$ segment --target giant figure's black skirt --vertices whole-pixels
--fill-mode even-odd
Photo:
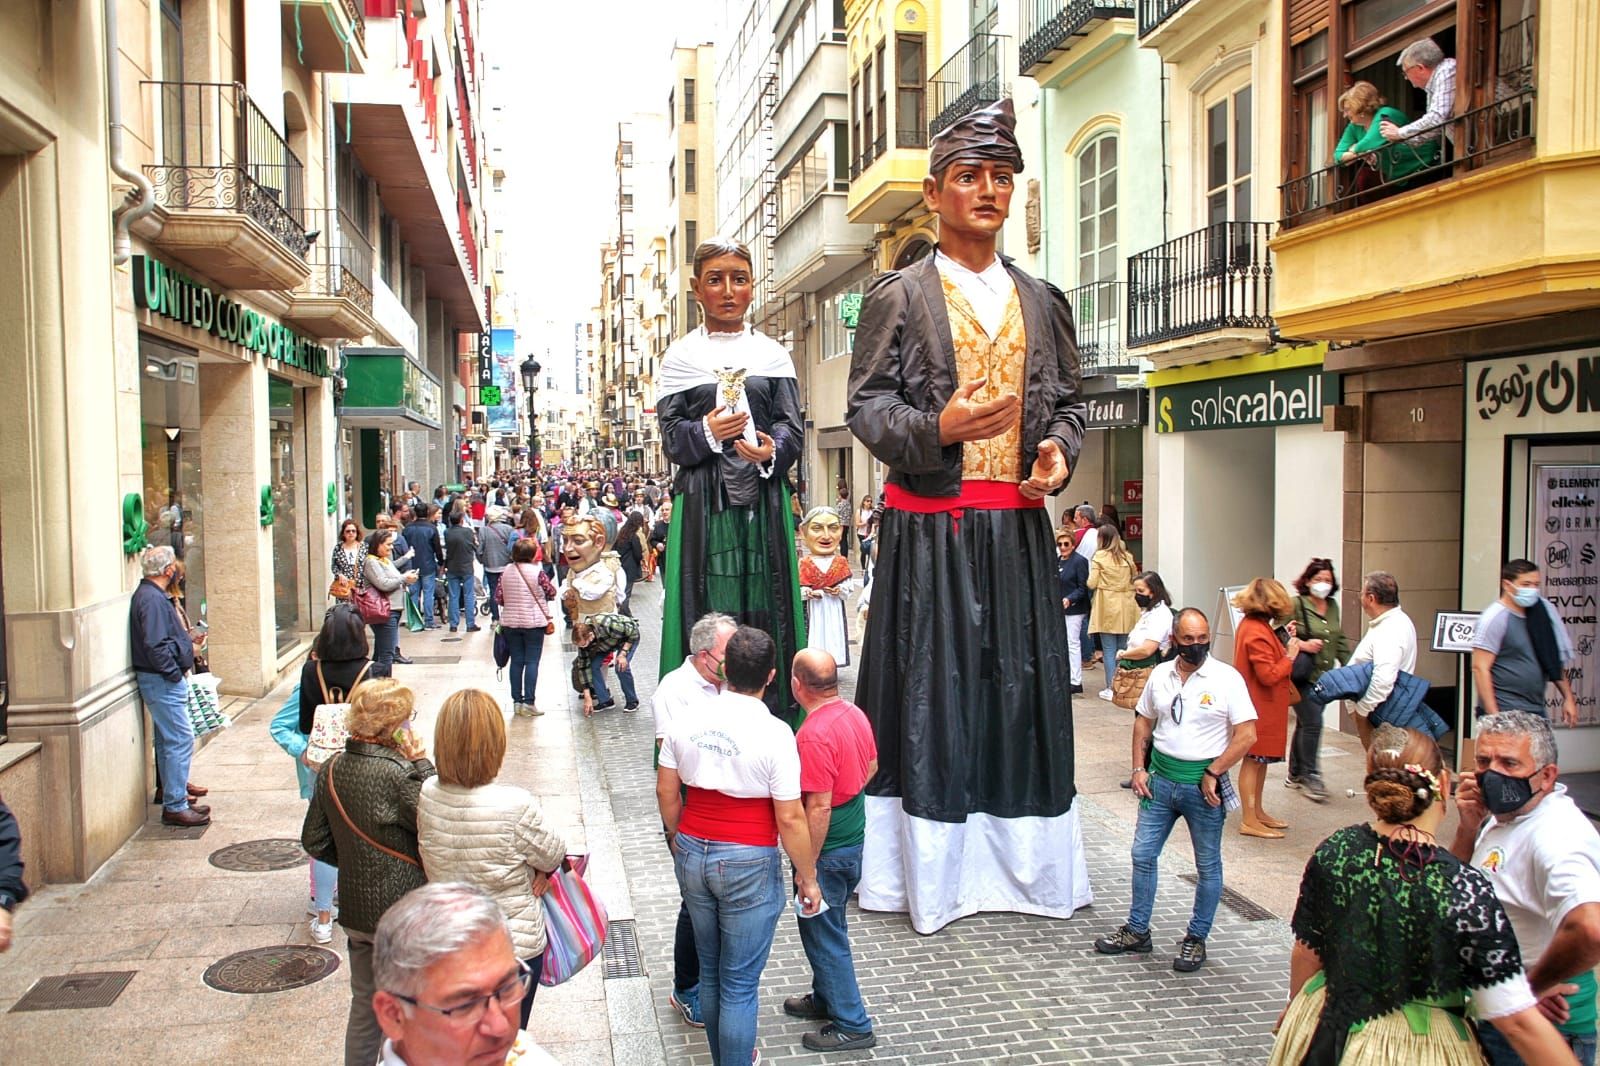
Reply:
[[[1075,795],[1067,639],[1059,595],[1053,532],[1045,509],[1001,510],[965,509],[959,521],[950,514],[921,514],[890,508],[884,514],[856,699],[872,723],[879,751],[879,769],[866,794],[900,798],[906,814],[935,821],[961,822],[975,812],[1005,818],[1058,816],[1069,810]]]

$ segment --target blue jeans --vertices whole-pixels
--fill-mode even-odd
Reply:
[[[313,906],[319,913],[325,911],[331,912],[337,885],[338,868],[313,858],[310,861]]]
[[[1153,798],[1140,804],[1132,850],[1133,890],[1128,925],[1135,932],[1147,932],[1156,895],[1159,857],[1172,830],[1180,817],[1186,822],[1192,842],[1198,878],[1193,911],[1186,934],[1203,940],[1209,933],[1223,889],[1221,836],[1227,812],[1224,806],[1211,807],[1206,801],[1198,784],[1179,784],[1158,776],[1149,777]]]
[[[755,1048],[759,980],[770,953],[777,921],[787,902],[781,874],[778,849],[709,841],[680,833],[675,837],[674,858],[675,872],[694,927],[694,939],[700,962],[700,1004],[714,1066],[748,1066]]]
[[[188,691],[187,677],[172,683],[156,673],[135,671],[136,680],[153,728],[153,743],[165,810],[175,812],[187,810],[190,806],[187,789],[195,738],[187,707]]]
[[[534,703],[538,670],[546,635],[544,628],[516,628],[507,626],[502,628],[510,653],[510,684],[512,701],[516,703]]]
[[[599,656],[591,663],[591,677],[596,703],[604,703],[612,699],[606,682],[604,656]],[[632,703],[638,700],[630,663],[629,669],[625,670],[617,669],[617,675],[626,701]]]
[[[863,846],[859,845],[822,850],[817,863],[817,880],[829,909],[813,918],[797,918],[800,939],[813,971],[812,995],[815,1002],[826,1010],[838,1029],[851,1033],[870,1033],[873,1024],[864,1009],[849,943],[846,914],[849,897],[861,879]]]
[[[391,677],[394,655],[398,646],[398,635],[401,612],[392,608],[388,622],[370,624],[373,636],[373,648],[371,677]]]
[[[419,576],[418,582],[411,587],[409,594],[420,610],[425,626],[432,627],[437,625],[434,619],[435,595],[437,580],[437,573],[424,573]]]
[[[496,596],[503,573],[485,570],[485,575],[488,588],[490,611],[492,620],[498,622],[500,615],[500,606],[496,600]]]
[[[1098,634],[1102,652],[1106,685],[1109,689],[1117,671],[1116,659],[1127,646],[1128,642],[1128,634],[1102,633]]]
[[[1478,1037],[1489,1066],[1524,1066],[1524,1061],[1505,1038],[1491,1023],[1480,1022],[1477,1028]],[[1581,1066],[1595,1066],[1597,1045],[1596,1033],[1579,1035],[1562,1033],[1561,1035]]]
[[[449,624],[452,629],[457,628],[460,622],[461,612],[465,612],[468,627],[475,626],[475,575],[470,573],[465,575],[447,574],[447,599]]]

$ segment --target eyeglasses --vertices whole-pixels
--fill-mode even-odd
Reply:
[[[525,963],[519,960],[517,964],[517,973],[488,995],[475,997],[455,1006],[444,1008],[421,1002],[415,998],[397,993],[391,993],[396,998],[416,1007],[420,1007],[439,1014],[451,1024],[463,1028],[473,1028],[482,1021],[492,1000],[505,1009],[520,1003],[527,995],[532,985],[533,973]]]
[[[1172,709],[1172,718],[1175,725],[1181,724],[1183,712],[1183,696],[1181,692],[1174,698]]]

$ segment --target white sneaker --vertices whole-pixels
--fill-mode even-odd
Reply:
[[[1103,701],[1110,702],[1113,700],[1113,691],[1109,688],[1101,690],[1098,694],[1098,698]]]
[[[313,919],[310,923],[310,936],[315,943],[325,945],[331,942],[333,926],[332,921],[325,923]]]
[[[521,717],[533,717],[542,714],[534,705],[525,703],[514,703],[514,714]]]

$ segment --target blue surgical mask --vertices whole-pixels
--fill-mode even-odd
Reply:
[[[1513,600],[1519,607],[1528,608],[1533,606],[1539,601],[1540,595],[1539,588],[1517,587],[1513,591]]]

